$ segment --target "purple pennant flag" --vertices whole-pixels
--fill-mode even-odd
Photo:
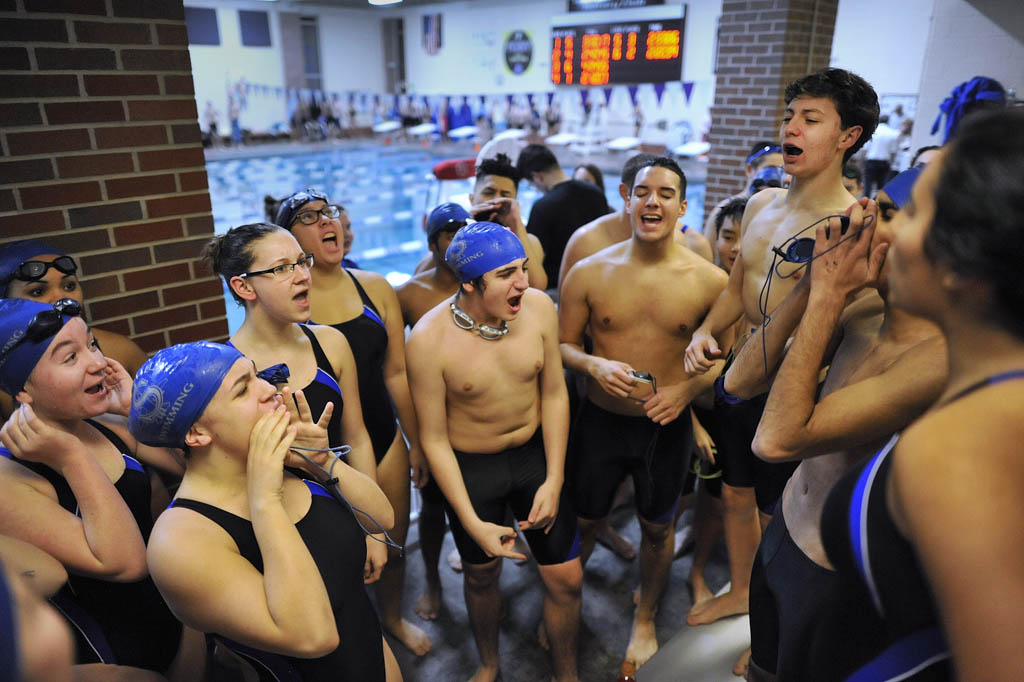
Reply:
[[[589,90],[585,89],[580,89],[580,93],[583,106],[586,107],[588,102],[589,94]]]
[[[603,88],[603,92],[605,100],[605,105],[609,105],[613,89],[610,87],[607,88]]]
[[[682,84],[687,104],[689,104],[694,85],[694,82],[683,82]]]
[[[506,97],[507,104],[510,106],[512,105],[514,97],[512,94],[507,94]]]
[[[654,86],[657,102],[660,106],[662,97],[666,88],[666,83],[655,83]]]
[[[628,90],[631,102],[635,107],[637,100],[638,86],[628,86]]]
[[[547,95],[547,104],[549,108],[552,106],[553,101],[555,94],[554,92],[548,92]]]
[[[534,95],[531,93],[527,93],[527,98],[529,106],[532,108],[534,104]]]

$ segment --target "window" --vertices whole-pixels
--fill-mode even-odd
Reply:
[[[184,7],[188,38],[191,45],[220,45],[219,32],[216,13],[215,9],[191,7]]]
[[[271,47],[271,41],[267,12],[239,10],[239,19],[242,45],[252,47]]]

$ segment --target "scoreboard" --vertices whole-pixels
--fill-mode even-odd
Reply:
[[[610,84],[632,84],[675,81],[681,79],[683,19],[655,20],[552,27],[551,80],[554,85],[575,85],[592,86]]]

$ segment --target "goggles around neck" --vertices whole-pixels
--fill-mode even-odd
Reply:
[[[476,331],[484,340],[495,340],[499,339],[507,334],[509,329],[506,321],[502,321],[500,328],[487,325],[479,325],[475,322],[474,318],[457,306],[456,302],[451,302],[450,307],[454,323],[460,328],[469,331]]]

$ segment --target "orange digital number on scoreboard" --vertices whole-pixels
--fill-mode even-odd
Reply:
[[[680,42],[680,32],[677,30],[663,30],[659,31],[653,31],[648,34],[645,56],[645,59],[652,60],[659,60],[674,59],[679,56]]]

